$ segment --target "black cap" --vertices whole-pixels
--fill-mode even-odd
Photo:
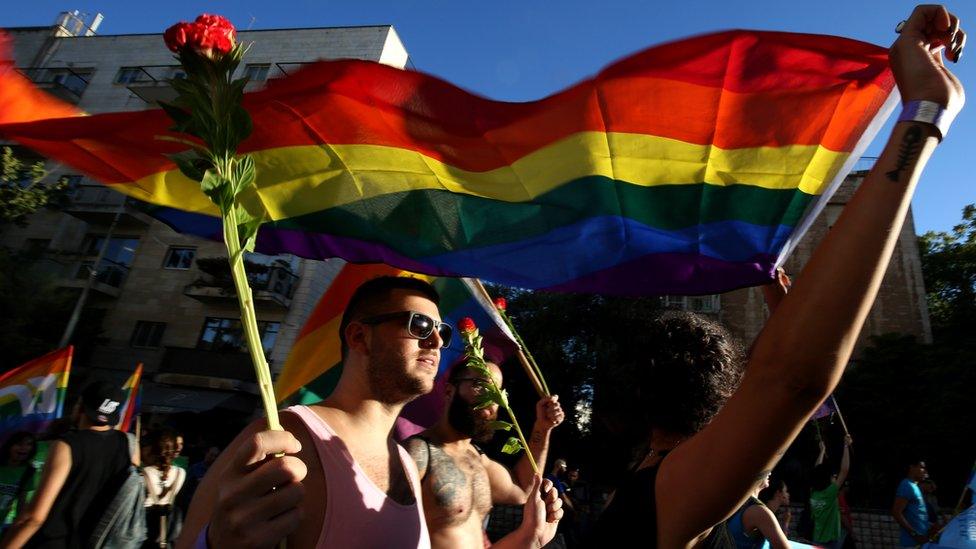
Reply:
[[[122,406],[123,394],[118,385],[102,380],[97,380],[90,383],[83,389],[81,397],[82,410],[92,423],[98,426],[107,425],[114,425],[118,423]]]

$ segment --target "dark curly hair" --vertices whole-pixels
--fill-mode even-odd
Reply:
[[[709,423],[737,388],[742,375],[744,359],[742,348],[723,326],[700,315],[678,311],[667,311],[652,321],[637,341],[628,342],[626,353],[612,375],[620,405],[629,407],[632,419],[635,415],[641,425],[632,425],[644,437],[654,427],[675,435],[689,436],[698,432]]]
[[[348,351],[348,347],[345,337],[345,329],[351,321],[376,313],[390,297],[391,293],[396,290],[404,290],[416,292],[430,299],[435,305],[439,304],[440,296],[436,289],[426,281],[410,277],[381,276],[366,281],[357,288],[351,297],[342,315],[339,328],[342,356],[344,360]]]

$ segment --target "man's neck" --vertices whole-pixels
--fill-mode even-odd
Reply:
[[[365,398],[341,392],[337,390],[318,405],[334,409],[341,413],[342,420],[350,427],[372,434],[383,434],[383,438],[388,437],[392,430],[396,420],[405,403],[395,404],[384,403],[371,398]]]
[[[443,415],[434,426],[424,432],[429,435],[442,445],[462,449],[472,447],[472,437],[461,433],[451,426],[447,419],[447,415]]]

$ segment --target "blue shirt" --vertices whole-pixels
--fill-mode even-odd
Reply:
[[[917,534],[926,534],[929,528],[928,515],[923,497],[918,484],[906,478],[902,480],[898,487],[896,494],[896,498],[903,498],[908,502],[902,514]],[[900,534],[900,542],[903,547],[913,547],[919,544],[911,537],[909,532],[902,528]]]

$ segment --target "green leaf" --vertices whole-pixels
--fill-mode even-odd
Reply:
[[[171,130],[177,132],[182,133],[186,133],[192,121],[192,114],[186,110],[168,102],[158,101],[158,104],[175,123]]]
[[[203,159],[194,151],[186,151],[169,155],[169,158],[176,163],[181,173],[190,179],[196,181],[201,182],[209,165],[207,161]]]
[[[512,427],[512,424],[504,421],[492,421],[487,424],[488,428],[494,431],[510,431]]]
[[[237,197],[247,190],[252,189],[256,178],[256,170],[254,160],[251,155],[242,155],[234,159],[232,170],[232,179],[234,184],[233,191],[234,196]]]
[[[479,400],[475,403],[474,408],[476,410],[484,409],[496,404],[498,403],[488,395],[486,394],[479,397]]]
[[[507,390],[503,389],[499,391],[500,398],[501,400],[500,404],[501,404],[507,408],[509,404],[509,402]]]
[[[231,114],[230,127],[230,133],[233,139],[231,148],[236,149],[237,144],[244,141],[252,133],[253,127],[253,122],[248,112],[240,105],[236,105]]]
[[[201,190],[224,212],[228,210],[232,203],[228,183],[214,172],[206,169],[200,181],[201,185]]]
[[[521,443],[518,438],[514,437],[510,437],[503,446],[501,450],[504,453],[512,455],[518,452],[523,448]]]
[[[264,215],[256,216],[247,211],[241,204],[234,204],[235,215],[238,222],[238,233],[243,249],[249,252],[254,252],[256,241],[256,237],[259,229],[264,220]]]

